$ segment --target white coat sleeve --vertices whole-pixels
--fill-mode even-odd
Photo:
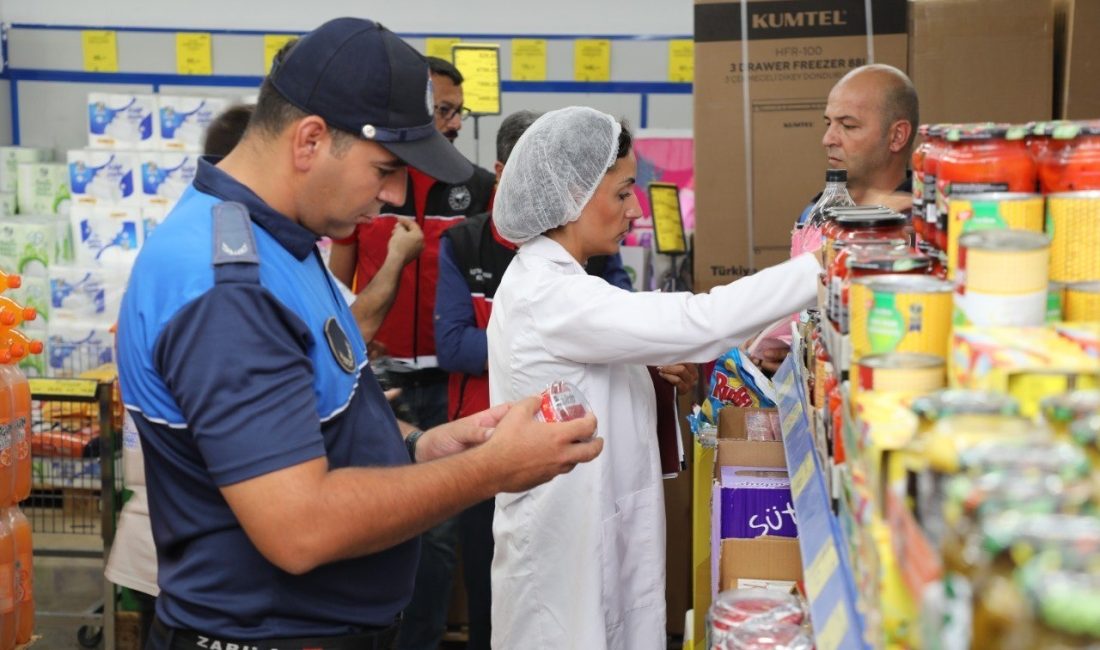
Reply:
[[[715,358],[780,318],[810,307],[815,303],[817,277],[821,268],[813,254],[804,254],[792,260],[702,294],[645,292],[633,293],[616,288],[597,278],[586,276],[561,276],[530,302],[534,324],[547,350],[557,357],[580,363],[612,364],[619,363],[663,364],[681,362],[705,362]]]

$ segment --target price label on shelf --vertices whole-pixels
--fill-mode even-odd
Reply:
[[[577,39],[574,43],[574,80],[579,81],[588,81],[603,82],[610,81],[611,57],[610,46],[610,40],[604,39]]]
[[[547,77],[547,41],[543,39],[512,39],[511,45],[512,79],[518,81],[545,81]]]
[[[824,544],[811,564],[805,571],[805,582],[809,598],[812,602],[819,596],[822,590],[837,568],[839,561],[836,551],[832,544]]]
[[[843,602],[838,602],[833,611],[829,616],[820,632],[815,635],[817,648],[821,650],[839,650],[849,629],[849,619]]]
[[[105,30],[83,30],[82,35],[82,47],[84,63],[84,70],[90,72],[118,72],[117,35],[115,31]]]
[[[176,34],[176,46],[177,70],[180,74],[195,75],[212,75],[211,35],[207,33],[182,32]]]
[[[791,492],[793,498],[798,499],[805,488],[813,473],[813,462],[810,456],[807,455],[801,463],[791,479]]]
[[[65,379],[31,378],[28,381],[31,393],[36,396],[40,395],[54,397],[79,397],[90,398],[95,396],[99,382],[93,379]]]

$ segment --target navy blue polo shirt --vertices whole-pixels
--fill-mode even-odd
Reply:
[[[328,564],[300,577],[286,573],[267,561],[250,542],[218,489],[326,455],[330,467],[406,465],[409,459],[393,415],[368,365],[365,347],[353,317],[316,250],[316,236],[271,208],[250,190],[204,159],[192,185],[139,253],[121,309],[118,336],[122,397],[142,436],[151,517],[159,567],[157,615],[168,625],[233,638],[289,637],[343,634],[362,626],[388,625],[410,600],[419,544],[415,539],[373,555]],[[212,206],[223,201],[241,202],[249,211],[259,257],[259,282],[214,282]],[[338,360],[325,333],[325,322],[333,318],[350,341],[355,359]]]

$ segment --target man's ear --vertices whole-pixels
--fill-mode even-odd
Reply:
[[[908,143],[913,132],[913,125],[907,120],[898,120],[891,125],[889,131],[889,150],[893,153],[898,153],[904,151]]]
[[[314,115],[310,115],[296,122],[292,127],[291,142],[295,167],[301,171],[306,171],[311,167],[324,146],[327,146],[330,136],[327,125],[321,117]]]

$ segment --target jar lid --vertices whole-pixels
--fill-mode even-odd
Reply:
[[[915,270],[929,270],[933,264],[932,260],[929,256],[919,253],[915,253],[910,249],[906,248],[896,249],[885,249],[881,247],[877,247],[858,252],[848,259],[847,265],[851,269],[870,271],[879,271],[885,273],[909,273]]]
[[[834,218],[837,224],[844,229],[855,229],[874,228],[897,227],[904,226],[908,220],[905,216],[891,210],[880,212],[870,212],[862,214],[847,213],[843,214],[837,214]]]
[[[1017,415],[1020,408],[1016,399],[1006,394],[988,391],[957,389],[945,389],[914,399],[910,407],[918,416],[926,420],[935,421],[951,415],[963,414]]]

